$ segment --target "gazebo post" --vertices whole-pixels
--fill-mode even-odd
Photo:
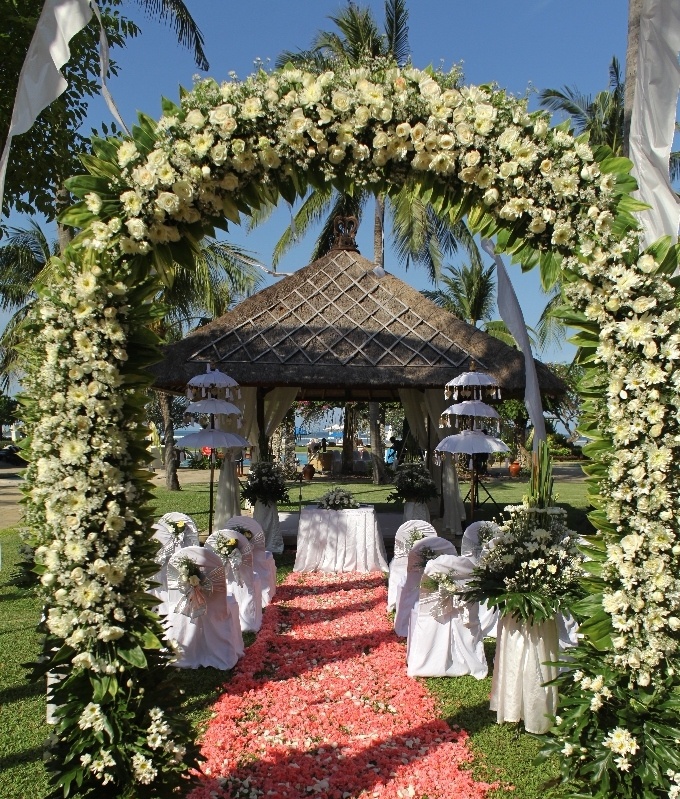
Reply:
[[[258,387],[256,395],[256,415],[259,432],[258,443],[259,450],[258,459],[265,460],[268,458],[269,444],[269,440],[266,434],[264,403],[266,391],[263,387]]]

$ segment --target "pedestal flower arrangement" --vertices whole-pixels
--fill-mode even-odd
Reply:
[[[546,444],[541,444],[538,456],[534,456],[530,494],[521,505],[506,507],[507,519],[498,526],[484,525],[480,531],[481,552],[480,561],[465,591],[465,597],[498,607],[501,615],[497,636],[497,649],[492,686],[491,709],[497,711],[498,723],[523,721],[528,732],[546,733],[557,710],[557,691],[552,682],[557,677],[558,643],[556,616],[578,597],[578,582],[582,574],[582,557],[578,549],[576,533],[566,526],[566,511],[552,505],[552,485],[551,466]]]
[[[242,498],[254,505],[253,518],[257,520],[265,531],[265,545],[267,550],[274,553],[283,553],[284,543],[279,528],[277,503],[282,502],[286,503],[290,502],[283,469],[280,465],[265,461],[261,461],[252,465],[246,484],[241,491]]]
[[[414,520],[418,519],[429,522],[430,518],[429,511],[426,504],[429,500],[434,499],[438,496],[436,486],[428,471],[422,463],[405,463],[397,466],[394,481],[394,490],[387,496],[387,501],[400,501],[404,503],[404,521]]]

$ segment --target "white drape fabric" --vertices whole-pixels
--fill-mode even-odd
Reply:
[[[194,668],[209,666],[224,670],[232,668],[244,651],[243,642],[240,629],[236,635],[233,620],[230,616],[230,606],[227,595],[226,586],[222,580],[221,585],[214,590],[205,593],[206,609],[204,614],[196,618],[175,611],[176,601],[166,621],[167,638],[176,640],[180,647],[180,655],[174,665],[181,668]],[[179,550],[176,557],[186,557],[192,560],[207,574],[222,568],[222,562],[217,554],[199,546],[192,546]],[[172,598],[174,602],[179,592],[174,591]]]
[[[241,558],[238,568],[234,568],[228,559],[224,561],[226,585],[229,593],[233,595],[238,603],[240,626],[242,632],[258,632],[262,623],[262,603],[260,582],[253,571],[253,551],[250,542],[238,531],[231,529],[225,529],[214,532],[205,542],[205,549],[214,551],[215,539],[220,535],[227,535],[236,539]]]
[[[238,479],[236,461],[243,450],[222,448],[223,459],[219,474],[215,500],[214,519],[214,529],[221,529],[225,524],[226,520],[241,513],[240,484]],[[236,417],[218,413],[215,417],[215,427],[220,430],[242,434],[243,422],[238,428],[238,421]]]
[[[407,644],[407,675],[412,676],[452,677],[470,674],[479,680],[487,676],[488,668],[483,645],[483,638],[479,624],[477,603],[452,604],[450,608],[438,608],[438,595],[425,590],[421,584],[418,602],[411,613]],[[452,555],[442,555],[428,562],[423,572],[423,582],[432,574],[447,574],[461,586],[471,577],[474,564],[469,558]]]
[[[488,239],[482,239],[482,246],[485,251],[494,258],[497,271],[497,303],[500,316],[517,342],[524,356],[525,366],[525,402],[530,419],[534,427],[533,450],[537,451],[539,441],[546,441],[546,432],[539,384],[525,320],[515,292],[501,257],[496,253],[493,243]]]
[[[425,503],[422,502],[404,501],[403,518],[403,522],[414,520],[421,520],[430,523],[430,515],[428,507]]]
[[[507,722],[516,723],[523,719],[527,732],[538,734],[546,733],[551,725],[550,717],[556,713],[558,696],[556,686],[545,684],[556,678],[558,671],[557,667],[547,664],[558,660],[558,637],[555,619],[532,625],[525,622],[519,622],[510,616],[503,616],[499,623],[498,635],[491,694],[490,709],[497,712],[497,723]]]
[[[265,503],[260,500],[257,500],[253,509],[253,517],[261,526],[265,533],[265,546],[267,550],[275,554],[281,554],[284,550],[284,542],[280,527],[277,504],[273,503]]]
[[[297,550],[294,571],[299,572],[315,571],[332,572],[359,572],[388,571],[384,545],[373,506],[354,509],[338,510],[327,510],[319,508],[303,508],[300,517],[297,540]]]
[[[394,556],[389,565],[387,600],[387,608],[388,612],[395,610],[398,586],[403,586],[406,577],[407,565],[407,557],[409,549],[408,540],[416,530],[421,533],[423,537],[434,537],[438,535],[436,530],[431,524],[416,520],[410,520],[401,524],[395,533]]]
[[[411,612],[415,607],[418,601],[421,578],[426,564],[425,557],[425,550],[429,550],[437,555],[458,555],[455,547],[451,542],[440,537],[427,537],[414,543],[407,556],[407,573],[403,584],[397,586],[397,590],[394,626],[395,632],[399,637],[407,637],[411,618]]]
[[[423,393],[417,389],[400,388],[398,392],[410,430],[418,445],[423,450],[427,450],[428,446],[427,428],[426,428],[424,400]]]
[[[476,564],[478,565],[482,549],[479,540],[479,529],[484,524],[496,524],[492,523],[480,521],[474,522],[467,526],[463,534],[461,545],[461,555],[468,557]],[[478,613],[481,631],[483,637],[496,637],[499,618],[499,614],[496,608],[489,608],[486,602],[480,602]]]
[[[454,454],[448,453],[442,459],[442,490],[444,502],[444,512],[442,528],[444,532],[460,535],[462,531],[462,525],[466,515],[464,504],[461,496]]]
[[[9,130],[0,161],[0,209],[2,204],[6,171],[8,165],[12,138],[28,131],[33,125],[40,113],[65,91],[68,84],[61,72],[61,68],[70,60],[70,41],[79,32],[88,25],[94,11],[100,25],[100,74],[103,95],[114,117],[125,131],[125,126],[106,86],[106,76],[109,66],[108,42],[102,24],[100,12],[94,0],[46,0],[33,35],[19,78]]]
[[[264,530],[256,520],[248,516],[238,515],[226,521],[224,526],[231,529],[235,525],[248,529],[252,534],[251,543],[253,550],[253,568],[256,578],[260,580],[263,608],[267,606],[276,593],[276,564],[271,552],[267,551]]]
[[[629,142],[631,159],[634,165],[633,172],[639,185],[638,198],[652,207],[638,213],[645,248],[666,234],[677,241],[680,218],[680,202],[672,187],[669,175],[669,158],[674,137],[680,79],[678,56],[680,49],[680,4],[675,0],[643,0],[641,6],[637,71]]]

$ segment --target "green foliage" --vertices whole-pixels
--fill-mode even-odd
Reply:
[[[437,488],[426,467],[421,463],[404,463],[396,467],[394,479],[394,491],[387,497],[388,501],[417,502],[422,503],[438,497]]]
[[[288,503],[290,500],[283,470],[280,465],[265,461],[259,461],[251,466],[246,483],[241,490],[242,499],[253,504],[258,500],[267,504]]]

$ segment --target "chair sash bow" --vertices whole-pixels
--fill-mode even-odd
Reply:
[[[168,574],[168,586],[177,589],[183,594],[173,612],[189,617],[193,621],[207,613],[208,607],[207,597],[214,592],[226,590],[224,566],[219,567],[212,570],[208,575],[202,576],[193,575],[186,579],[175,569],[173,565],[169,563]]]

